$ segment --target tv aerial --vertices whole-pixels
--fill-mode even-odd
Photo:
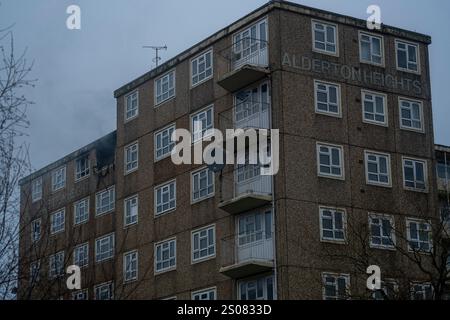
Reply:
[[[161,59],[159,52],[162,50],[167,50],[167,46],[165,45],[163,46],[143,46],[144,49],[151,49],[155,51],[155,58],[152,59],[152,60],[155,64],[157,68],[159,64],[159,62]]]

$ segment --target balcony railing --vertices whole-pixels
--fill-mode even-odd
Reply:
[[[269,59],[268,42],[265,40],[250,38],[246,37],[234,43],[219,53],[228,63],[228,68],[226,74],[220,77],[219,84],[226,89],[231,92],[235,91],[243,87],[264,77],[268,73],[267,68],[269,65]]]
[[[221,268],[220,272],[232,278],[241,278],[267,271],[273,268],[274,254],[274,248],[273,233],[262,230],[249,233],[246,233],[235,235],[222,239],[221,244]]]
[[[272,200],[272,176],[263,176],[260,174],[261,166],[248,164],[246,165],[239,165],[234,170],[224,171],[222,174],[220,188],[220,202],[219,207],[230,213],[240,213],[269,204]]]

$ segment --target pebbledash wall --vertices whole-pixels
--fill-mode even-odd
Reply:
[[[370,264],[380,265],[384,279],[409,296],[411,288],[424,297],[429,291],[423,277],[395,247],[408,248],[406,238],[417,244],[415,228],[427,228],[429,220],[438,216],[428,48],[432,40],[428,36],[383,25],[381,31],[368,31],[365,21],[287,2],[272,1],[165,63],[115,91],[118,118],[113,166],[96,165],[96,144],[89,145],[90,175],[80,182],[74,181],[77,163],[82,171],[81,150],[22,180],[20,288],[18,296],[39,298],[48,291],[51,298],[180,299],[300,299],[371,298],[373,294],[367,290],[365,269]],[[280,171],[274,178],[259,176],[258,166],[226,166],[221,172],[211,173],[205,166],[172,164],[170,134],[175,127],[193,130],[194,138],[210,127],[219,128],[276,128],[280,130]],[[50,254],[64,251],[64,264],[71,265],[74,247],[88,242],[88,266],[82,269],[83,290],[73,293],[64,289],[65,277],[49,281]],[[89,201],[89,216],[79,225],[74,225],[74,203],[87,197]],[[65,166],[65,184],[60,191],[51,192],[52,176],[60,166]],[[65,229],[55,235],[50,235],[50,215],[65,207],[64,223],[54,217],[54,227],[63,224]],[[30,222],[42,218],[40,240],[33,241]],[[41,200],[31,201],[32,185],[38,193],[40,177],[44,180]],[[31,263],[35,271],[38,259],[40,263],[39,280],[30,282]],[[399,235],[392,247],[388,224]],[[82,250],[77,248],[77,257],[86,264]],[[193,127],[193,121],[202,121],[203,128]],[[81,208],[77,220],[86,213]]]

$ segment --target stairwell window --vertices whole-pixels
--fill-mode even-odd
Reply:
[[[138,168],[139,149],[139,145],[138,142],[136,142],[126,147],[125,148],[125,166],[124,171],[125,169],[125,174],[128,174],[137,170]]]
[[[114,210],[115,208],[115,186],[113,186],[105,190],[101,191],[96,194],[96,216],[100,216],[110,212]]]
[[[49,278],[51,279],[64,275],[65,272],[64,267],[65,262],[64,259],[65,255],[64,251],[61,251],[49,257]]]
[[[387,118],[388,120],[387,108],[386,104],[387,99],[386,95],[364,90],[362,91],[363,122],[377,125],[386,126],[388,125]]]
[[[79,225],[85,223],[89,220],[89,197],[86,198],[76,202],[74,205],[74,225]]]
[[[42,199],[42,177],[39,177],[32,181],[31,186],[32,201],[33,203]]]
[[[423,104],[419,101],[401,98],[399,99],[400,115],[400,125],[401,129],[423,132],[424,131],[423,114]]]
[[[403,164],[404,184],[404,188],[409,190],[422,192],[426,192],[428,187],[427,176],[427,161],[423,160],[402,157]]]
[[[349,299],[350,276],[346,274],[339,274],[325,273],[322,275],[323,285],[323,300],[345,300]]]
[[[156,187],[154,192],[155,204],[155,215],[157,216],[170,211],[174,210],[176,207],[176,181],[174,180],[160,186]]]
[[[176,143],[172,139],[172,134],[175,130],[175,125],[171,125],[155,133],[154,138],[155,161],[161,160],[171,155],[172,150]]]
[[[133,225],[137,223],[138,221],[138,195],[135,195],[124,200],[124,225],[125,227]]]
[[[193,87],[210,79],[213,75],[213,53],[212,49],[208,51],[191,60],[191,83],[192,87]]]
[[[332,208],[320,207],[320,217],[321,237],[321,241],[327,241],[343,243],[346,241],[346,213],[344,209],[336,209]]]
[[[115,237],[114,233],[111,233],[111,234],[98,238],[95,241],[95,258],[97,263],[111,259],[114,257],[115,243]]]
[[[155,80],[155,106],[161,104],[166,101],[174,97],[175,97],[175,70],[173,70]]]
[[[387,249],[395,249],[395,239],[394,220],[393,216],[376,214],[369,214],[370,241],[370,245],[372,248]]]
[[[198,202],[208,198],[214,195],[214,180],[215,176],[213,172],[207,168],[191,173],[192,189],[192,203]]]
[[[390,156],[389,154],[370,152],[372,151],[365,151],[366,180],[367,184],[372,185],[376,185],[388,187],[391,187],[391,181]]]
[[[418,44],[416,44],[399,40],[396,40],[395,43],[396,47],[397,63],[397,69],[403,71],[415,73],[420,73],[419,52],[419,48]]]
[[[134,281],[138,279],[138,251],[135,250],[124,254],[123,257],[123,264],[124,282],[129,282]]]
[[[176,269],[176,239],[171,239],[155,244],[154,256],[155,258],[155,273],[159,273],[168,271]]]
[[[197,262],[205,260],[211,258],[215,257],[216,248],[215,231],[215,225],[198,230],[192,232],[192,262]]]
[[[62,209],[52,214],[50,218],[50,234],[53,235],[63,232],[65,229],[65,209]]]
[[[384,65],[384,50],[383,37],[363,32],[359,32],[360,48],[360,62],[368,63],[381,66]]]
[[[344,179],[343,153],[343,147],[341,146],[317,143],[317,155],[318,175],[322,177],[332,178],[339,179]]]
[[[139,112],[139,96],[138,91],[135,91],[125,97],[125,121],[128,121],[137,117]]]
[[[431,224],[427,221],[415,219],[407,219],[406,224],[407,222],[407,238],[410,251],[423,252],[431,252],[432,248],[431,228]]]
[[[31,235],[32,243],[34,243],[40,240],[41,236],[41,220],[40,218],[31,222]]]
[[[73,264],[81,268],[88,266],[89,260],[89,246],[88,242],[83,244],[79,245],[74,248],[73,257]]]
[[[90,163],[88,155],[80,158],[75,161],[75,165],[76,169],[75,170],[75,180],[76,182],[88,177],[90,174]]]
[[[214,127],[214,108],[215,107],[211,106],[191,116],[191,121],[192,139],[193,143],[200,141],[204,138],[212,134],[212,130]]]
[[[323,22],[314,20],[312,22],[313,46],[313,50],[319,52],[323,53],[337,56],[339,54],[338,49],[337,25]]]
[[[66,167],[64,166],[57,169],[52,172],[52,191],[55,192],[65,187],[66,179]]]
[[[340,86],[336,84],[327,83],[315,80],[314,82],[315,88],[315,101],[316,113],[340,117],[342,116],[340,104]]]

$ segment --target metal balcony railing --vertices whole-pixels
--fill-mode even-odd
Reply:
[[[232,129],[270,129],[271,125],[271,104],[266,102],[253,101],[249,100],[237,104],[232,108],[221,113],[219,121],[221,130]]]
[[[232,45],[221,51],[221,55],[229,62],[229,72],[240,68],[246,65],[261,67],[267,67],[269,62],[268,59],[268,43],[266,40],[256,39],[247,37],[233,43]]]

